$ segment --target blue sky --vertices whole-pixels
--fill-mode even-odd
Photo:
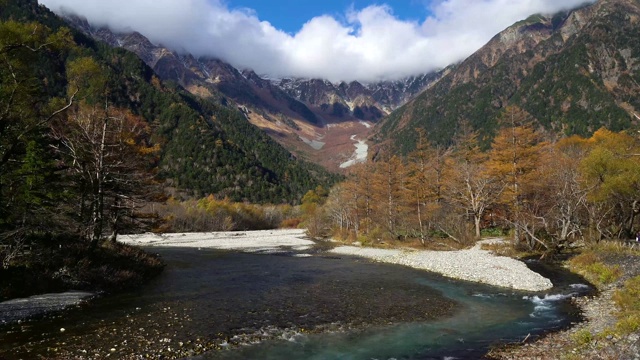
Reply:
[[[342,0],[316,0],[312,1],[306,0],[226,0],[230,9],[248,8],[254,10],[259,18],[269,22],[276,27],[290,34],[298,32],[304,24],[314,17],[321,15],[329,15],[344,21],[344,14],[353,9],[359,10],[371,5],[382,5],[386,3],[367,0],[346,1]],[[428,0],[394,0],[385,2],[391,5],[394,15],[403,20],[421,22],[429,15]]]
[[[85,17],[95,27],[106,26],[117,32],[140,32],[156,44],[164,46],[180,53],[189,53],[197,57],[210,57],[222,59],[239,69],[252,69],[260,75],[272,78],[294,77],[327,79],[334,82],[355,80],[366,82],[397,79],[431,72],[463,60],[484,45],[498,33],[516,22],[538,13],[549,14],[576,7],[592,0],[356,0],[349,1],[327,0],[46,0],[39,2],[57,13],[71,13]]]

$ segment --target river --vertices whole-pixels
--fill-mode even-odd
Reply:
[[[39,358],[100,358],[109,356],[117,359],[156,358],[231,359],[416,359],[479,358],[494,344],[514,341],[564,327],[578,319],[578,315],[567,299],[572,294],[585,294],[591,290],[580,279],[559,269],[537,269],[550,274],[556,286],[548,293],[532,294],[448,279],[435,274],[394,265],[373,263],[364,259],[332,256],[322,253],[308,257],[298,257],[294,254],[262,255],[213,250],[154,248],[169,264],[161,276],[136,291],[97,299],[86,306],[44,319],[0,328],[0,359]]]

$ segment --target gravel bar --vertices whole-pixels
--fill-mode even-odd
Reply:
[[[553,285],[550,280],[531,270],[522,262],[512,258],[495,255],[489,251],[481,249],[481,243],[500,241],[499,239],[488,239],[477,243],[472,249],[453,251],[424,251],[404,249],[400,250],[380,249],[350,246],[340,246],[329,251],[336,254],[358,256],[382,262],[402,265],[434,272],[453,278],[470,281],[484,283],[489,285],[527,291],[542,291],[550,289]]]
[[[281,230],[238,231],[228,232],[177,233],[158,234],[122,235],[118,237],[119,241],[127,244],[148,247],[175,247],[208,248],[244,251],[244,252],[265,253],[288,251],[302,251],[309,250],[315,243],[307,238],[305,229],[286,229]]]

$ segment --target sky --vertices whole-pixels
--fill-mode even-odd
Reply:
[[[397,79],[431,72],[463,60],[484,45],[496,34],[516,22],[538,13],[549,14],[574,8],[592,0],[351,0],[108,0],[39,0],[56,13],[71,13],[86,17],[93,26],[107,26],[117,32],[138,31],[155,43],[182,53],[219,58],[240,69],[251,69],[260,75],[271,78],[293,77],[322,78],[335,82],[356,80],[366,82]]]

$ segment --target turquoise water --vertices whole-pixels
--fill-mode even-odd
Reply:
[[[590,291],[590,287],[581,283],[572,283],[577,279],[567,273],[565,278],[557,278],[558,287],[547,293],[533,294],[494,288],[476,284],[445,279],[439,276],[425,275],[418,272],[409,272],[415,286],[426,287],[439,291],[446,297],[459,303],[463,308],[454,316],[435,321],[402,323],[386,326],[373,327],[362,331],[308,335],[302,334],[287,334],[286,338],[222,352],[214,352],[198,357],[200,359],[479,359],[486,353],[490,346],[522,340],[528,336],[533,338],[547,331],[560,329],[577,320],[577,315],[567,300],[572,296]]]
[[[481,358],[492,344],[516,341],[566,326],[577,319],[576,311],[567,301],[568,297],[592,291],[581,280],[556,268],[537,267],[552,278],[556,287],[549,292],[536,294],[513,291],[447,279],[438,275],[394,265],[373,263],[367,260],[321,254],[304,258],[287,255],[258,255],[209,250],[183,249],[153,249],[161,254],[169,266],[161,276],[137,291],[99,299],[88,306],[40,321],[0,329],[0,358],[95,358],[109,355],[113,358],[135,358],[141,355],[190,356],[194,359],[410,359]],[[196,355],[203,349],[213,349],[217,346],[223,348]]]

